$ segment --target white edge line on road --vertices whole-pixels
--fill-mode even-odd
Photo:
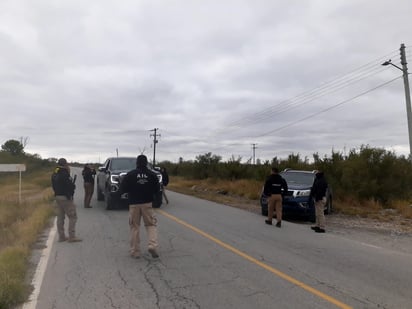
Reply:
[[[53,227],[51,229],[46,243],[46,247],[42,251],[39,262],[36,269],[34,276],[32,280],[32,284],[34,288],[33,291],[29,297],[28,301],[23,305],[22,309],[36,309],[37,303],[38,298],[46,269],[50,255],[51,250],[52,246],[56,233],[56,218],[53,223]]]
[[[377,249],[383,249],[382,247],[378,246],[363,242],[361,242],[359,243],[365,246]]]

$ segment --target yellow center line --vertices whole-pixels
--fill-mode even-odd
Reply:
[[[332,297],[316,289],[311,287],[300,281],[252,257],[231,246],[216,238],[193,226],[162,210],[157,209],[158,212],[172,220],[188,228],[212,241],[221,246],[227,249],[249,261],[263,268],[280,277],[301,288],[331,303],[342,309],[353,309],[349,306]]]

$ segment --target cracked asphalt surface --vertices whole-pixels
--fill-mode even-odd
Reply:
[[[84,238],[82,243],[59,243],[55,239],[36,308],[70,309],[75,308],[136,308],[140,309],[167,308],[323,308],[409,308],[412,301],[409,288],[412,282],[412,254],[410,238],[402,234],[394,234],[397,245],[392,245],[394,238],[387,238],[386,246],[367,239],[369,231],[358,232],[355,226],[349,229],[330,224],[326,234],[320,235],[310,232],[308,223],[284,222],[281,229],[265,225],[263,217],[257,214],[176,193],[168,192],[170,204],[162,207],[158,212],[159,225],[160,259],[153,259],[146,250],[146,235],[142,226],[141,232],[143,256],[139,259],[132,259],[128,253],[128,212],[123,210],[109,211],[104,210],[104,204],[94,199],[91,210],[78,207],[78,236]],[[81,207],[82,189],[79,184],[74,201]],[[192,229],[174,220],[174,217],[194,227]]]

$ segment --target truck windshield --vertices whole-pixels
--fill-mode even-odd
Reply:
[[[315,174],[311,173],[299,172],[282,172],[281,175],[286,181],[289,184],[296,184],[303,185],[312,186],[313,182],[314,182]]]
[[[118,158],[116,159],[112,159],[111,165],[111,169],[114,170],[125,170],[129,171],[135,169],[136,167],[136,159],[134,158]]]

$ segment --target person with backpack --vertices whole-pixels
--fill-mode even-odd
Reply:
[[[148,251],[154,259],[159,257],[157,250],[158,245],[157,238],[157,220],[152,205],[155,193],[159,192],[160,186],[158,179],[155,173],[148,169],[147,165],[148,163],[146,155],[138,155],[136,162],[136,169],[133,170],[127,173],[121,184],[121,193],[128,193],[129,215],[130,237],[130,255],[134,258],[140,258],[140,223],[142,219],[146,229],[148,238]]]
[[[76,206],[73,202],[73,198],[75,190],[75,181],[70,175],[70,170],[66,158],[60,158],[58,161],[58,165],[55,169],[52,175],[51,180],[57,206],[57,229],[59,237],[59,242],[63,242],[67,240],[69,242],[78,242],[83,240],[75,236],[75,228],[77,220]],[[69,221],[68,226],[68,237],[66,237],[64,225],[66,215]]]

